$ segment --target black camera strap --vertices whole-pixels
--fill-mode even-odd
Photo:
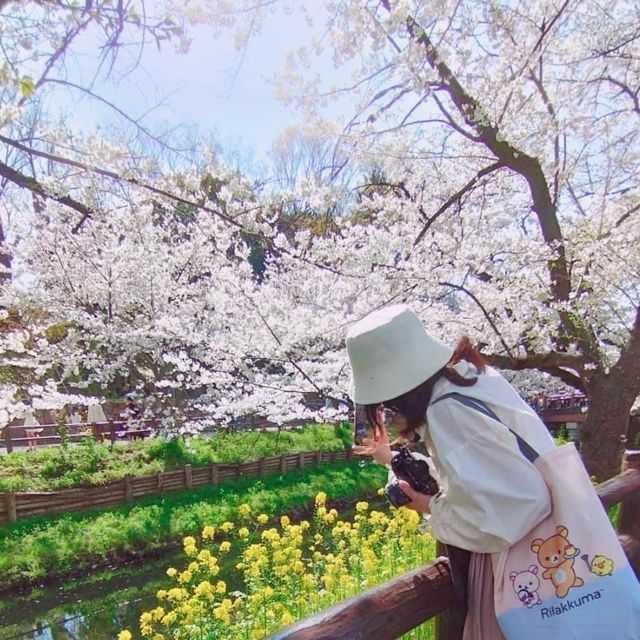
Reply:
[[[527,443],[524,439],[503,423],[491,408],[485,403],[478,399],[458,393],[452,392],[439,397],[432,404],[439,402],[444,399],[453,398],[462,404],[475,410],[491,418],[504,426],[516,439],[519,449],[526,459],[533,463],[539,456],[536,450]]]

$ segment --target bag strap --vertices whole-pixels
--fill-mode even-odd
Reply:
[[[533,463],[539,456],[538,452],[529,445],[524,439],[503,423],[493,410],[482,401],[456,392],[452,392],[441,396],[432,403],[433,404],[445,399],[452,398],[464,405],[477,411],[491,418],[506,427],[516,439],[519,449],[526,459]]]

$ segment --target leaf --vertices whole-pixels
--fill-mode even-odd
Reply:
[[[23,99],[29,97],[33,93],[35,89],[35,85],[33,79],[29,76],[23,76],[20,81],[20,92]]]

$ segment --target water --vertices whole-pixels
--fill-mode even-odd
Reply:
[[[140,614],[155,605],[155,593],[169,584],[170,580],[166,575],[166,568],[175,564],[179,566],[184,562],[184,555],[178,550],[157,558],[119,568],[97,570],[94,574],[81,578],[62,580],[44,587],[35,589],[28,595],[0,595],[0,640],[113,640],[121,628],[137,628]]]

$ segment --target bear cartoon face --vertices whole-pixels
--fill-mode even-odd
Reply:
[[[545,569],[541,578],[552,581],[558,598],[564,598],[571,588],[583,586],[584,582],[581,578],[577,576],[574,567],[575,558],[581,551],[568,541],[568,531],[566,527],[558,526],[555,534],[546,539],[536,538],[531,544],[531,549],[537,556],[539,564]]]
[[[540,581],[538,578],[538,567],[533,563],[527,571],[513,571],[509,574],[509,578],[513,584],[513,589],[521,602],[528,605],[533,599],[537,600],[537,592],[540,587]]]
[[[567,539],[568,532],[566,528],[558,526],[556,535],[551,536],[545,540],[539,539],[534,540],[531,545],[531,549],[537,554],[539,563],[545,568],[553,568],[557,567],[575,555],[575,548]]]

